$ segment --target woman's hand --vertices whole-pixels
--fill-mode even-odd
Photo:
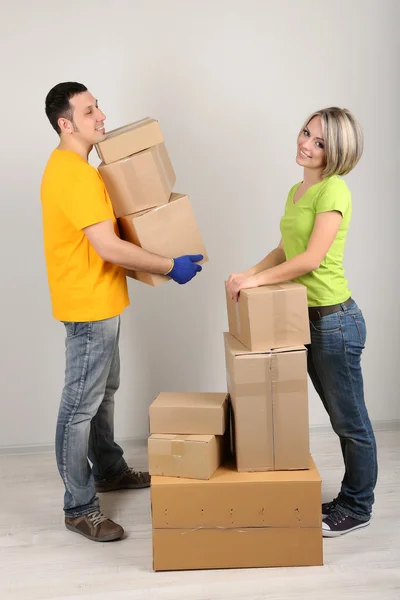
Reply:
[[[235,274],[231,274],[226,284],[226,287],[229,295],[233,300],[237,301],[239,294],[242,289],[247,289],[257,287],[259,285],[257,281],[256,276],[249,276],[244,273],[239,273]]]

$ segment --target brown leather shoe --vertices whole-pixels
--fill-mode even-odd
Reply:
[[[123,535],[124,531],[122,527],[103,515],[100,510],[96,510],[91,513],[74,518],[69,517],[65,517],[65,524],[66,528],[80,534],[93,541],[104,542],[120,539]]]
[[[128,467],[120,474],[109,480],[104,480],[96,482],[96,492],[101,493],[124,489],[136,489],[149,487],[151,482],[150,476],[148,472],[135,471]]]

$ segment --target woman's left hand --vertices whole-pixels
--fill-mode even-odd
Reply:
[[[258,284],[254,276],[248,276],[242,273],[235,274],[231,274],[226,284],[226,287],[229,295],[233,300],[237,301],[239,294],[242,289],[247,289],[251,288],[258,287]]]

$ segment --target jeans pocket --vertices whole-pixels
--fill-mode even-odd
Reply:
[[[312,330],[319,333],[335,333],[341,331],[341,324],[338,312],[333,314],[327,315],[316,321],[310,321],[310,325]]]
[[[66,329],[67,337],[72,337],[75,335],[77,323],[75,322],[71,322],[63,321],[64,324]]]
[[[363,316],[361,314],[356,316],[354,314],[353,318],[355,322],[359,336],[361,345],[365,346],[367,334],[366,329],[366,324]]]

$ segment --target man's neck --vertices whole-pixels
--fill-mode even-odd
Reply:
[[[60,139],[60,142],[57,148],[60,150],[68,150],[76,153],[80,156],[86,161],[88,161],[88,157],[93,147],[92,145],[89,146],[83,142],[74,138],[69,137]]]

